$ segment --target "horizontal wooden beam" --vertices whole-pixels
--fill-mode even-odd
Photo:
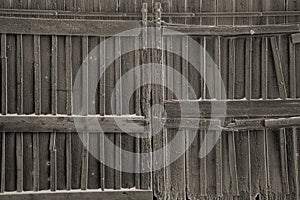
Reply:
[[[163,23],[163,27],[164,29],[163,34],[166,35],[177,35],[176,31],[177,32],[179,32],[183,34],[192,35],[205,35],[209,36],[213,35],[222,36],[229,36],[250,35],[260,35],[277,34],[281,34],[300,33],[300,26],[299,24],[287,25],[271,25],[249,26],[208,26],[186,25],[179,25],[167,23]]]
[[[43,35],[71,35],[94,36],[111,36],[122,32],[128,30],[140,27],[141,23],[140,21],[130,20],[93,20],[71,19],[53,19],[31,18],[9,17],[0,17],[0,33],[15,34],[20,34]],[[134,36],[138,35],[140,33],[136,33]]]
[[[115,117],[105,116],[73,116],[39,115],[0,115],[0,131],[11,132],[100,132],[97,126],[89,125],[87,126],[88,123],[83,123],[83,125],[75,126],[74,121],[82,120],[82,122],[88,122],[93,119],[97,119],[101,127],[104,132],[111,132],[115,133],[124,132],[141,133],[145,132],[144,127],[147,123],[143,116],[119,116]],[[121,128],[117,125],[119,124],[123,127]],[[118,124],[114,121],[117,120]]]
[[[178,129],[179,127],[185,129],[185,128],[192,129],[197,129],[204,130],[210,128],[210,129],[219,130],[222,126],[220,120],[209,119],[205,119],[187,118],[167,118],[165,121],[164,127],[167,128],[174,129]]]
[[[126,199],[135,200],[141,200],[139,199],[148,200],[152,200],[152,191],[146,190],[124,190],[120,191],[115,190],[117,191],[75,191],[65,192],[67,191],[61,192],[62,191],[50,192],[46,191],[40,192],[32,192],[12,193],[8,193],[0,194],[0,199],[3,200],[38,200],[42,199],[49,200],[83,200],[81,199],[90,200],[105,200],[109,199],[128,200]]]
[[[188,129],[207,130],[208,128],[211,130],[234,131],[255,130],[259,130],[279,128],[300,127],[300,116],[295,117],[282,118],[270,119],[263,118],[245,119],[236,119],[232,122],[225,122],[221,124],[220,120],[210,119],[206,119],[200,118],[202,119],[190,118],[181,118],[167,119],[165,123],[165,128],[174,129]]]
[[[42,10],[20,9],[0,9],[0,14],[10,16],[24,16],[49,17],[53,16],[54,17],[67,17],[90,18],[109,17],[124,18],[128,17],[132,18],[141,18],[142,14],[139,12],[134,13],[116,12],[95,12],[73,11],[51,10]],[[199,13],[187,12],[163,12],[162,15],[164,17],[174,17],[178,18],[189,17],[266,17],[271,16],[275,17],[282,16],[296,16],[300,15],[300,11],[268,11],[266,12],[203,12]],[[149,16],[153,16],[153,13],[148,13]]]
[[[214,117],[224,117],[223,112],[225,105],[226,107],[226,117],[281,117],[296,116],[300,114],[300,100],[250,100],[252,101],[244,100],[219,100],[221,101],[169,101],[165,102],[165,108],[168,118],[181,118],[179,117],[188,118],[200,118],[198,117],[210,118],[212,110],[212,102],[214,106]],[[200,116],[197,110],[197,106],[200,111]],[[184,113],[181,113],[181,110],[184,110]]]
[[[264,125],[265,123],[265,127],[269,128],[274,127],[287,127],[300,126],[300,117],[296,116],[298,117],[283,118],[273,119],[266,119]],[[300,113],[299,114],[300,116]]]
[[[233,121],[235,122],[230,123],[223,128],[226,130],[234,131],[247,130],[259,130],[268,129],[281,128],[296,127],[300,127],[300,117],[298,116],[296,117],[281,118],[275,119],[266,119],[262,118],[258,119],[237,119]]]

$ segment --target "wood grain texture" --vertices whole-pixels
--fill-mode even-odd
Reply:
[[[299,31],[299,26],[297,25],[274,25],[252,26],[206,26],[184,25],[164,25],[163,23],[163,28],[165,28],[164,33],[164,35],[174,35],[179,34],[175,31],[180,32],[189,35],[197,35],[210,36],[215,35],[226,36],[253,35],[260,35],[275,34],[294,33],[298,33]]]
[[[298,109],[298,100],[254,100],[250,101],[242,100],[226,100],[224,101],[220,100],[213,103],[210,101],[169,101],[165,102],[165,108],[168,113],[168,117],[179,117],[181,113],[180,114],[179,103],[182,108],[186,109],[184,113],[183,112],[183,117],[192,118],[201,116],[202,117],[209,117],[211,114],[211,105],[215,105],[216,111],[218,108],[222,108],[225,104],[227,108],[226,117],[253,117],[266,116],[271,117],[282,116],[297,116],[299,112]],[[192,108],[199,105],[200,110],[200,114]],[[215,115],[216,116],[220,115],[220,113],[216,112]],[[274,106],[278,107],[274,110]]]
[[[4,17],[0,17],[1,33],[27,34],[42,35],[74,35],[97,36],[110,36],[128,30],[141,27],[139,21],[130,21],[122,20],[99,21],[93,20],[74,20],[50,19],[14,18]],[[22,26],[19,25],[22,24]],[[43,24],[43,26],[40,25]]]
[[[96,191],[86,192],[82,191],[78,192],[72,191],[74,192],[61,192],[51,193],[47,192],[39,193],[33,193],[27,192],[29,193],[15,194],[5,194],[1,195],[1,199],[5,200],[9,200],[13,199],[18,200],[24,199],[25,200],[37,200],[41,199],[58,200],[72,200],[70,199],[79,200],[83,199],[90,200],[105,200],[110,198],[122,200],[128,199],[137,200],[143,199],[148,200],[152,199],[152,191],[147,191],[143,190],[133,191],[127,190],[129,191],[123,190],[125,191],[112,191],[102,192]]]

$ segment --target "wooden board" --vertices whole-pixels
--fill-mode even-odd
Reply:
[[[94,132],[98,132],[97,127],[91,127],[93,126],[85,127],[80,127],[80,126],[76,128],[74,124],[74,119],[79,120],[88,121],[92,119],[92,118],[97,119],[104,132],[118,132],[122,131],[115,122],[113,117],[101,117],[97,116],[97,117],[84,116],[80,117],[66,116],[41,116],[43,115],[32,116],[18,115],[20,116],[6,115],[7,116],[1,115],[0,117],[1,131],[12,131],[37,132],[77,132],[83,131]],[[139,128],[135,129],[133,125],[136,123],[142,126],[146,124],[143,117],[116,117],[115,119],[126,127],[130,130],[137,133],[145,131],[143,128]]]
[[[298,100],[253,100],[249,101],[245,100],[228,100],[226,101],[215,101],[213,105],[210,101],[169,101],[165,103],[165,108],[169,118],[172,117],[182,117],[186,118],[203,117],[209,117],[211,114],[211,107],[212,105],[216,106],[215,110],[217,111],[221,108],[224,109],[223,105],[227,105],[227,109],[226,116],[222,117],[255,117],[264,116],[268,117],[285,116],[298,116],[300,109],[300,105]],[[195,106],[199,106],[199,113],[194,110]],[[220,116],[220,113],[216,112],[214,116]],[[185,112],[181,114],[181,109],[185,111]],[[278,109],[274,109],[275,106]]]
[[[21,34],[49,35],[74,35],[97,36],[109,36],[117,34],[127,30],[129,30],[140,27],[140,22],[138,21],[104,20],[74,20],[68,19],[64,20],[60,19],[44,19],[22,18],[0,17],[0,33]]]
[[[129,199],[134,200],[138,200],[142,199],[147,200],[151,200],[152,198],[152,191],[140,190],[132,191],[128,190],[124,190],[122,191],[109,191],[103,192],[95,191],[83,192],[85,191],[75,192],[77,191],[69,192],[60,192],[58,191],[54,193],[49,192],[33,193],[28,192],[24,193],[4,194],[0,195],[0,198],[4,200],[13,200],[11,199],[18,200],[37,200],[41,199],[54,200],[83,200],[81,199],[90,200],[102,200],[113,199],[124,200]]]

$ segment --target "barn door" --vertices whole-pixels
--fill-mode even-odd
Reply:
[[[141,78],[148,79],[151,73],[143,71],[135,71],[136,76],[121,82],[119,88],[115,89],[120,78],[135,67],[151,59],[151,52],[146,50],[139,50],[143,34],[137,33],[133,34],[114,36],[127,30],[143,28],[142,20],[89,20],[89,14],[80,15],[83,19],[76,19],[67,13],[63,13],[60,19],[51,17],[51,13],[44,18],[40,18],[38,11],[32,11],[29,16],[20,14],[23,17],[0,17],[1,47],[1,110],[0,122],[1,126],[1,170],[0,199],[7,199],[123,199],[152,199],[151,158],[142,160],[139,156],[140,153],[148,153],[151,149],[150,131],[146,128],[149,116],[151,85],[140,87]],[[104,133],[98,134],[98,127],[90,124],[76,124],[77,120],[86,123],[96,120]],[[105,72],[98,82],[91,82],[90,77],[99,77],[102,73],[105,65]],[[127,151],[138,156],[125,156],[122,150]],[[144,4],[143,16],[147,21],[147,9]],[[91,89],[95,87],[95,92],[90,94]],[[128,103],[124,100],[130,94]],[[76,87],[77,80],[81,87]],[[144,135],[144,137],[134,137],[137,135]],[[137,91],[133,90],[137,85]],[[78,105],[81,110],[77,111]]]
[[[163,54],[163,61],[186,78],[192,88],[183,87],[182,79],[177,86],[174,82],[172,90],[164,90],[164,107],[166,114],[164,134],[155,144],[167,145],[176,135],[182,135],[182,141],[172,150],[180,153],[180,149],[188,149],[177,160],[164,169],[154,173],[154,194],[163,199],[166,196],[173,198],[194,198],[213,197],[217,198],[237,196],[242,199],[253,198],[264,199],[273,196],[298,196],[298,161],[296,157],[299,147],[297,136],[299,123],[299,101],[296,97],[295,60],[295,39],[298,34],[280,33],[274,37],[275,30],[269,30],[262,35],[253,36],[250,32],[256,28],[248,27],[244,30],[231,27],[229,33],[224,29],[213,28],[209,30],[204,27],[168,24],[162,28],[179,30],[186,33],[186,35],[163,35],[164,44],[180,49],[180,56],[168,53]],[[200,75],[192,64],[193,58],[183,59],[186,54],[194,55],[187,46],[186,37],[191,37],[203,47],[204,55],[198,55],[199,63],[203,62],[204,75]],[[212,59],[218,68],[221,79],[209,70],[208,56]],[[214,135],[211,139],[216,142],[212,148],[207,147],[209,134]],[[168,71],[165,76],[167,82],[173,80],[175,72],[171,72],[173,76]],[[196,91],[196,98],[192,98],[184,93],[192,89]],[[208,88],[207,81],[212,81],[214,88]],[[205,156],[201,158],[203,146],[206,151]],[[226,115],[221,111],[226,105]],[[190,137],[194,138],[193,142],[189,144]],[[222,90],[221,80],[224,86],[225,90]],[[182,94],[175,97],[173,93]],[[170,152],[166,152],[167,159]],[[257,28],[254,32],[258,33]]]

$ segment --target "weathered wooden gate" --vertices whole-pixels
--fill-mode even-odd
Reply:
[[[31,0],[2,0],[1,5],[0,29],[1,37],[1,142],[1,199],[107,199],[111,198],[122,199],[212,199],[299,199],[299,128],[300,104],[298,99],[300,95],[299,24],[299,2],[291,0],[250,1],[238,0],[161,1],[162,13],[159,5],[151,1],[69,0],[62,1],[56,0],[45,1]],[[181,115],[176,98],[181,99],[183,103],[201,107],[202,114],[199,127],[190,127],[192,121],[199,116],[191,109],[183,119],[187,125],[186,129],[181,131],[183,143],[190,132],[197,132],[197,136],[188,151],[175,162],[161,170],[145,174],[133,174],[121,172],[105,166],[91,156],[81,143],[73,123],[71,91],[74,79],[81,64],[91,50],[106,38],[122,31],[146,26],[159,27],[163,37],[154,37],[154,42],[159,42],[155,49],[135,51],[122,56],[113,63],[100,81],[95,103],[99,120],[110,140],[128,151],[145,152],[161,148],[173,138]],[[174,90],[179,90],[183,96],[174,96],[171,91],[156,85],[148,85],[136,91],[129,106],[130,113],[122,112],[122,94],[140,82],[139,78],[123,84],[121,93],[112,89],[121,75],[138,65],[150,62],[163,63],[178,71],[189,80],[200,100],[190,99],[180,83],[174,83]],[[189,48],[185,44],[186,36],[170,35],[164,28],[179,31],[194,38],[211,56],[220,69],[226,92],[218,99],[214,93],[209,94],[204,81],[214,78],[215,90],[219,89],[220,80],[205,71],[206,55],[199,55],[199,61],[206,76],[201,77],[189,62],[176,55],[159,50],[164,47],[181,49],[183,55],[189,55]],[[163,103],[168,114],[165,127],[161,134],[149,139],[137,139],[121,133],[116,124],[107,116],[111,114],[110,95],[116,95],[115,108],[124,122],[144,124],[152,117],[147,115],[151,104]],[[213,151],[204,158],[199,160],[199,150],[205,136],[210,114],[211,99],[227,104],[227,119],[220,139]],[[133,46],[146,38],[137,35],[116,39],[114,45],[99,49],[99,53],[109,57],[122,54],[129,44]],[[172,74],[157,74],[155,71],[141,76],[142,78],[163,79],[167,82],[173,82]],[[99,154],[104,155],[105,147],[102,136],[94,133],[93,127],[89,129],[89,140],[100,140]],[[114,159],[115,165],[122,166],[122,156],[116,151]],[[104,65],[106,60],[98,60],[99,66]],[[145,2],[148,2],[148,14],[145,13]],[[141,130],[130,130],[135,134]]]

